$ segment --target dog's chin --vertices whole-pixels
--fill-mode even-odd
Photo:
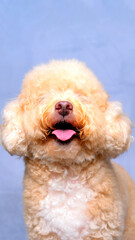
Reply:
[[[81,146],[79,138],[73,136],[71,139],[64,141],[59,140],[56,136],[52,136],[48,138],[46,142],[46,152],[48,156],[48,159],[50,159],[55,162],[61,161],[62,162],[64,161],[69,162],[67,161],[71,162],[75,161],[76,157],[77,159],[78,154],[81,150]]]
[[[56,123],[53,126],[51,130],[50,128],[50,133],[47,137],[46,142],[46,149],[48,156],[52,157],[55,161],[66,160],[70,159],[71,160],[75,159],[81,148],[79,133],[79,130],[72,124],[68,122],[64,121],[61,121]]]

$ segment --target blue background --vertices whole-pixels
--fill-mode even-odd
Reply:
[[[65,59],[76,58],[86,63],[94,72],[103,84],[111,97],[110,100],[120,100],[123,104],[124,110],[135,123],[135,0],[43,0],[1,0],[0,3],[0,108],[1,112],[6,102],[18,95],[24,74],[35,65],[46,62],[53,59]],[[0,146],[0,240],[26,240],[26,233],[23,220],[22,201],[22,183],[24,168],[23,161],[11,156]],[[135,149],[133,144],[129,151],[115,160],[125,167],[135,181]],[[135,135],[135,130],[132,134]]]

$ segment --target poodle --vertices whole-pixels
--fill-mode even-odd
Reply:
[[[17,99],[8,103],[3,112],[3,123],[1,126],[1,142],[5,149],[12,155],[23,156],[25,164],[25,171],[23,184],[24,188],[23,198],[24,204],[24,216],[29,240],[135,240],[135,186],[133,181],[124,169],[117,164],[111,161],[129,148],[132,141],[131,131],[133,125],[129,118],[124,114],[120,103],[108,101],[109,96],[92,72],[82,63],[76,60],[68,60],[60,61],[58,60],[36,67],[26,75],[21,92]]]

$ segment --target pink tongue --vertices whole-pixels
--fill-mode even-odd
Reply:
[[[66,141],[70,139],[72,136],[76,134],[77,133],[73,130],[68,129],[66,130],[56,129],[58,130],[55,130],[51,133],[54,134],[59,140],[64,141]]]

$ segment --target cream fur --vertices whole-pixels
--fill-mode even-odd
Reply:
[[[26,168],[24,178],[24,214],[29,240],[43,240],[47,239],[76,240],[135,240],[135,185],[124,169],[109,160],[128,150],[132,140],[131,132],[132,126],[131,120],[123,113],[120,103],[108,101],[108,96],[95,76],[84,64],[74,60],[69,61],[55,61],[35,68],[29,73],[25,77],[21,93],[18,98],[7,105],[3,113],[3,124],[1,127],[1,141],[6,150],[12,155],[23,156]],[[59,101],[68,101],[72,103],[73,107],[72,121],[79,132],[79,136],[74,138],[68,144],[61,144],[49,135],[49,129],[53,129],[53,125],[55,117],[55,111],[54,106]]]

